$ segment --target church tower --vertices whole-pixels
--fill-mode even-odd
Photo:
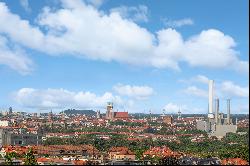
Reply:
[[[108,102],[107,105],[106,118],[107,119],[113,119],[113,103],[112,102]]]

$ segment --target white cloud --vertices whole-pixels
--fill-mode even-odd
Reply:
[[[249,62],[247,61],[243,61],[239,60],[241,61],[236,61],[234,62],[236,63],[232,64],[232,68],[237,71],[241,73],[243,73],[247,75],[249,78]]]
[[[191,86],[183,90],[183,92],[189,95],[197,96],[200,97],[204,97],[204,98],[208,96],[208,92],[202,89],[200,89],[195,86]]]
[[[223,98],[238,97],[244,97],[248,98],[249,96],[249,86],[241,87],[243,86],[238,85],[231,81],[223,81],[221,82],[215,82],[215,97]],[[208,91],[209,90],[205,90],[195,87],[197,86],[192,85],[181,91],[189,95],[192,95],[200,97],[207,97]],[[195,83],[203,83],[208,85],[209,78],[203,75],[198,75],[189,79],[183,80],[179,80],[180,82]]]
[[[40,30],[38,27],[34,27],[29,24],[29,21],[25,20],[23,20],[17,15],[11,13],[5,3],[1,2],[0,3],[0,32],[9,36],[9,38],[13,41],[21,44],[30,48],[41,50],[43,48],[41,48],[44,43],[44,35]],[[11,43],[11,42],[12,41],[8,42]]]
[[[87,109],[100,108],[104,108],[104,110],[106,105],[109,101],[113,102],[117,109],[118,108],[128,104],[124,101],[118,96],[114,96],[111,92],[107,92],[100,96],[90,92],[81,92],[83,91],[77,92],[70,91],[63,89],[50,89],[42,90],[30,88],[23,88],[14,93],[14,97],[15,101],[19,103],[22,106],[30,108],[50,109],[55,108],[83,108]],[[130,101],[127,103],[130,104]]]
[[[29,5],[29,1],[27,0],[20,0],[20,3],[22,7],[23,7],[25,11],[30,12],[31,10],[30,6]]]
[[[235,41],[230,36],[224,35],[222,32],[213,29],[206,31],[202,31],[200,35],[195,36],[186,41],[185,45],[186,51],[186,56],[183,58],[188,61],[191,66],[200,66],[212,68],[227,68],[231,65],[238,61],[239,61],[237,57],[238,53],[232,48],[236,46],[236,45]]]
[[[197,75],[196,77],[192,78],[193,81],[198,82],[205,84],[208,84],[209,80],[209,78],[203,75]]]
[[[184,61],[191,66],[197,67],[216,68],[232,68],[237,71],[240,67],[247,74],[249,65],[248,61],[241,61],[238,57],[238,53],[234,48],[236,44],[233,38],[216,29],[211,29],[205,30],[198,34],[186,40],[184,40],[181,34],[175,30],[170,28],[160,30],[154,34],[130,20],[122,18],[117,12],[113,12],[106,14],[100,11],[96,8],[90,5],[86,5],[83,1],[62,0],[62,8],[53,10],[48,7],[44,8],[42,13],[40,13],[37,19],[37,25],[31,25],[28,20],[21,19],[18,15],[11,13],[5,3],[0,2],[0,33],[7,35],[13,42],[18,43],[23,46],[53,55],[71,55],[79,57],[88,58],[93,60],[114,61],[131,65],[150,66],[158,68],[169,68],[177,70],[181,70],[179,63]],[[46,33],[40,30],[44,29]],[[244,63],[244,67],[240,66]],[[15,29],[22,29],[18,31]]]
[[[182,79],[178,80],[179,82],[188,83],[197,83],[208,84],[209,80],[209,78],[203,75],[197,75],[193,77],[188,79]]]
[[[171,103],[166,104],[163,109],[164,109],[167,111],[164,113],[177,114],[180,109],[181,114],[202,114],[207,113],[205,109],[201,108],[192,108],[182,104],[180,105],[173,103],[169,102]]]
[[[167,103],[169,104],[165,105],[163,109],[165,109],[166,112],[164,113],[176,113],[180,110],[180,106],[173,103]]]
[[[131,21],[140,22],[148,22],[148,10],[147,6],[143,5],[139,5],[138,7],[132,6],[128,7],[130,6],[122,6],[110,9],[111,14],[112,13],[115,12],[120,14],[123,18],[133,20]]]
[[[33,67],[33,62],[28,58],[26,54],[23,50],[19,48],[14,46],[10,46],[8,43],[8,39],[3,36],[0,35],[0,64],[6,65],[10,67],[11,69],[15,70],[24,75],[28,74],[32,71]]]
[[[100,7],[104,2],[104,0],[85,0],[86,2],[91,4],[96,7]]]
[[[122,95],[138,99],[146,99],[152,95],[154,94],[154,90],[150,87],[146,86],[136,86],[126,85],[118,84],[113,87],[114,91],[121,95]]]
[[[194,23],[194,21],[190,18],[183,18],[185,19],[174,20],[168,19],[164,19],[163,21],[165,25],[169,27],[174,27],[172,28],[177,27],[181,27],[187,25],[193,25]]]
[[[223,82],[222,82],[220,86],[219,85],[221,92],[225,95],[223,96],[234,97],[249,97],[249,86],[245,87],[242,87],[230,81],[225,81]]]

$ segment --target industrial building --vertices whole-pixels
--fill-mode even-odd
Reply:
[[[216,136],[217,138],[221,138],[225,136],[228,132],[236,133],[237,129],[237,125],[232,123],[232,119],[230,117],[230,99],[227,99],[227,114],[226,118],[224,118],[224,114],[219,112],[219,101],[218,97],[215,101],[215,110],[214,107],[214,100],[213,98],[214,94],[214,90],[213,85],[214,87],[214,82],[213,80],[209,80],[209,84],[208,109],[208,116],[206,120],[204,121],[197,121],[197,129],[200,130],[206,131],[208,134],[208,136]]]
[[[17,134],[12,132],[5,129],[0,129],[0,144],[1,146],[10,145],[20,145],[24,146],[29,145],[40,145],[42,142],[42,135],[38,134],[31,134],[21,133]]]

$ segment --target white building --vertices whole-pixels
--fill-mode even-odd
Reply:
[[[0,126],[6,127],[10,125],[10,122],[6,120],[0,120]]]

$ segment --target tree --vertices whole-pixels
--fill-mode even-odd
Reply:
[[[11,153],[6,153],[5,158],[4,156],[5,160],[5,164],[8,165],[13,165],[13,160],[12,159],[17,157],[17,154],[14,152],[9,152]]]
[[[30,148],[28,152],[25,154],[25,158],[24,165],[37,165],[38,164],[36,159],[35,158],[32,148]]]
[[[135,150],[136,159],[140,160],[143,156],[143,154],[144,150],[139,148],[140,149]]]

